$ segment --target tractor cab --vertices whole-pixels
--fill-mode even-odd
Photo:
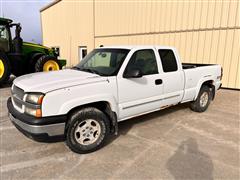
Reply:
[[[23,41],[20,35],[22,29],[20,23],[12,23],[12,20],[3,18],[0,18],[0,49],[6,53],[21,55],[22,51]],[[15,27],[15,36],[12,40],[11,29]]]
[[[7,81],[11,73],[17,76],[29,73],[45,71],[59,70],[66,65],[66,60],[61,60],[57,58],[57,53],[52,49],[38,44],[23,42],[21,35],[21,31],[22,27],[21,27],[20,23],[13,23],[12,19],[1,18],[0,16],[0,84]],[[15,32],[14,38],[12,37],[11,30],[14,30]]]

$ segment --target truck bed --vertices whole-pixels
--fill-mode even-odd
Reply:
[[[183,96],[182,102],[185,102],[193,100],[196,96],[196,92],[198,92],[202,82],[210,80],[214,80],[214,83],[217,83],[216,86],[218,88],[220,84],[220,79],[217,79],[217,77],[221,76],[221,66],[216,64],[200,64],[186,63],[182,63],[182,67],[185,75],[185,85],[184,90],[185,88],[184,98]]]
[[[217,65],[215,64],[201,64],[187,63],[182,63],[182,68],[185,69],[190,69],[199,67],[208,66]]]

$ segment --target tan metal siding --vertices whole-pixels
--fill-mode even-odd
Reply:
[[[93,1],[90,0],[81,2],[81,4],[79,1],[63,0],[51,7],[46,10],[41,12],[42,25],[43,33],[43,41],[44,45],[49,46],[60,46],[60,52],[61,58],[64,58],[68,60],[68,66],[78,63],[79,59],[78,58],[78,46],[86,46],[90,49],[94,49],[94,43],[93,12]]]
[[[69,1],[65,0],[42,12],[43,34],[44,43],[50,46],[57,45],[61,46],[61,51],[63,51],[63,57],[69,59],[69,66],[78,62],[78,57],[77,46],[86,44],[89,50],[100,45],[137,44],[154,44],[175,46],[178,50],[183,62],[200,63],[216,63],[222,65],[224,71],[223,82],[223,87],[236,88],[240,89],[239,70],[240,65],[239,60],[240,47],[239,40],[240,31],[239,6],[239,0],[203,0],[205,1],[193,0],[178,1],[172,0],[168,1],[164,0],[150,0],[146,1],[132,0],[128,1],[122,0],[114,0],[106,1],[102,0],[88,1]],[[68,25],[67,29],[65,25]]]

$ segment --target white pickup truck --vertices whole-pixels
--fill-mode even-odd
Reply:
[[[77,65],[73,68],[54,72],[45,72],[26,75],[15,79],[12,86],[12,95],[8,102],[8,107],[10,119],[17,128],[24,133],[37,140],[43,140],[58,136],[64,136],[69,147],[73,151],[79,153],[85,153],[94,151],[102,147],[107,138],[111,134],[117,134],[118,128],[118,122],[129,119],[136,116],[155,111],[174,105],[181,103],[190,102],[190,106],[193,111],[202,112],[206,110],[212,99],[214,99],[215,93],[221,86],[222,70],[220,65],[194,64],[181,64],[179,56],[175,48],[158,46],[114,46],[112,47],[102,47],[95,49],[90,53]]]

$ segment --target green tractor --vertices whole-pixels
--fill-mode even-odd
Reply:
[[[0,17],[0,84],[6,82],[9,78],[11,74],[18,76],[26,74],[35,72],[48,71],[58,70],[62,69],[62,67],[66,65],[66,60],[61,60],[57,59],[59,53],[53,49],[40,45],[32,43],[23,42],[23,41],[20,35],[21,29],[21,25],[18,23],[12,23],[13,21],[9,19],[3,18]],[[15,37],[12,39],[11,30],[15,26]]]

